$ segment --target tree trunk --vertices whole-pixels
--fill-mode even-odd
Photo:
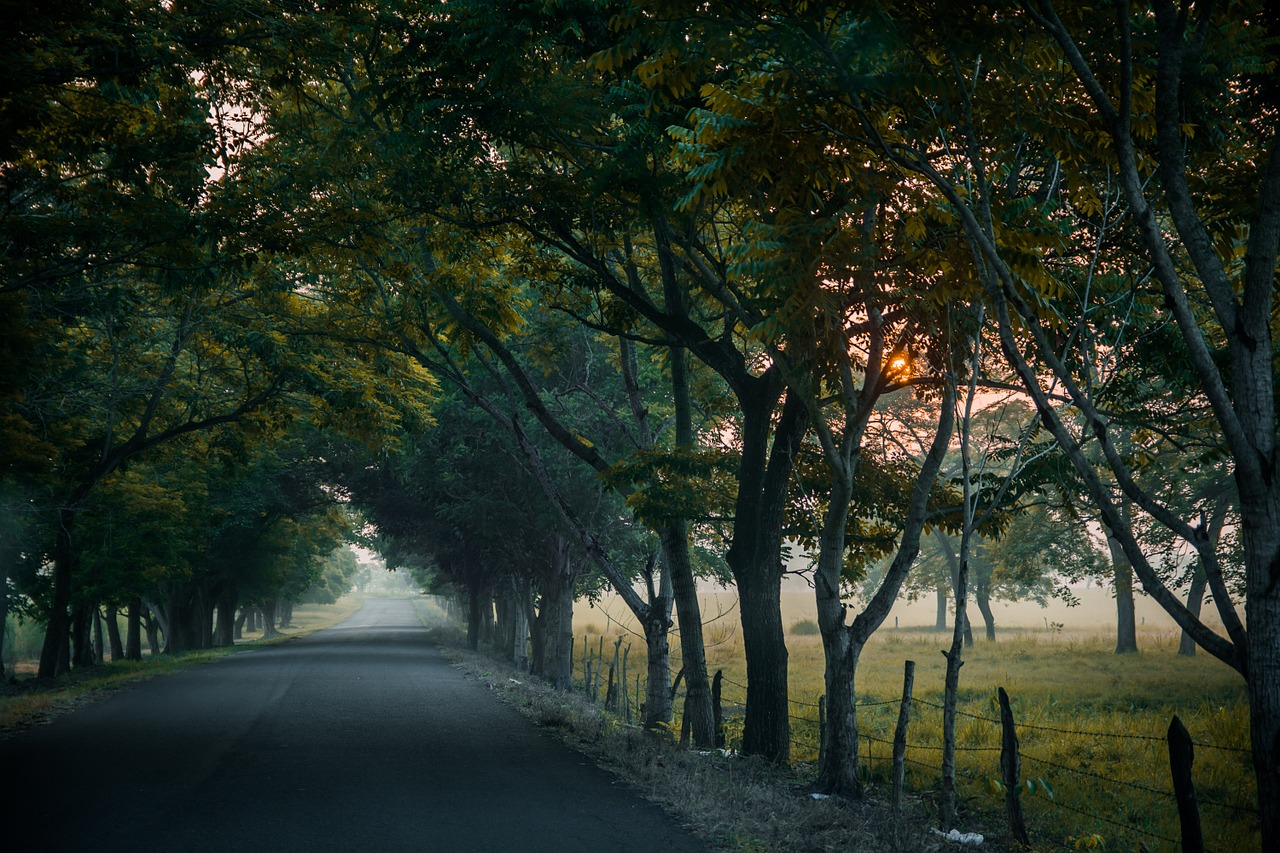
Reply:
[[[232,632],[232,638],[233,642],[243,638],[245,623],[252,609],[248,607],[241,607],[234,621]]]
[[[746,706],[748,710],[743,736],[743,753],[749,755],[758,755],[776,763],[785,764],[789,757],[788,657],[780,608],[780,574],[738,583],[744,650],[747,666]]]
[[[573,684],[573,575],[567,539],[558,544],[556,558],[551,570],[543,576],[538,617],[541,636],[541,675],[557,690],[569,690]]]
[[[223,588],[216,601],[217,621],[216,631],[213,638],[213,645],[217,647],[228,647],[234,645],[236,621],[236,592],[234,584],[229,583]]]
[[[92,614],[96,609],[80,602],[74,606],[72,612],[72,666],[88,668],[94,665],[94,654],[91,640]]]
[[[1280,849],[1280,470],[1273,454],[1271,492],[1270,496],[1241,495],[1242,537],[1245,553],[1247,593],[1245,618],[1250,631],[1247,648],[1250,726],[1261,826],[1262,850]]]
[[[683,724],[687,724],[693,744],[698,749],[714,749],[716,735],[711,692],[707,669],[702,621],[689,545],[689,525],[687,520],[672,518],[658,531],[663,552],[664,573],[670,580],[679,627],[682,668],[685,675],[686,693],[683,711]],[[669,349],[673,404],[675,411],[675,436],[677,448],[690,448],[696,445],[687,350],[679,345]],[[671,294],[679,301],[679,310],[684,311],[683,295],[675,288]]]
[[[477,583],[473,582],[467,585],[468,605],[467,634],[467,647],[473,651],[477,651],[479,647],[481,631],[482,605],[483,597]]]
[[[96,604],[90,608],[89,618],[92,624],[93,642],[93,650],[92,655],[95,665],[101,665],[105,663],[106,656],[104,635],[100,609]]]
[[[153,659],[162,653],[162,648],[160,636],[161,627],[159,618],[156,611],[148,606],[145,615],[145,620],[144,625],[147,638],[150,655]]]
[[[1213,513],[1208,520],[1207,534],[1210,547],[1216,551],[1230,506],[1230,490],[1222,486]],[[1198,559],[1188,592],[1186,607],[1197,620],[1200,616],[1208,580],[1204,562]],[[1190,657],[1195,655],[1196,645],[1189,632],[1184,628],[1181,632],[1178,655]]]
[[[956,740],[956,717],[960,669],[963,665],[964,631],[963,626],[968,624],[966,609],[968,574],[968,543],[962,543],[955,588],[956,596],[956,617],[952,640],[949,650],[943,653],[947,661],[944,679],[943,738],[941,783],[942,792],[940,812],[944,828],[953,826],[956,821],[957,797],[955,760]]]
[[[130,599],[128,610],[125,649],[125,657],[129,660],[141,660],[141,631],[143,604],[140,598],[136,596]]]
[[[859,759],[856,708],[856,672],[860,655],[868,639],[884,623],[919,552],[919,541],[932,488],[949,444],[954,425],[954,392],[949,386],[944,394],[937,429],[913,487],[901,533],[897,554],[864,609],[846,625],[847,609],[840,594],[848,520],[861,440],[861,433],[844,434],[838,448],[828,437],[823,446],[831,476],[828,506],[823,519],[817,569],[814,577],[815,601],[825,660],[826,724],[816,785],[824,792],[857,798],[863,793],[857,775]]]
[[[1188,592],[1186,606],[1191,615],[1198,619],[1201,614],[1207,583],[1207,579],[1202,570],[1197,570],[1193,576]],[[1189,633],[1184,628],[1180,635],[1178,655],[1189,657],[1195,656],[1196,650],[1196,643]]]
[[[647,686],[642,724],[645,729],[656,729],[672,720],[672,701],[667,687],[670,676],[669,653],[670,601],[663,606],[660,602],[654,609],[650,619],[645,625],[645,635],[647,656]]]
[[[1111,556],[1113,571],[1114,590],[1117,612],[1117,640],[1115,654],[1130,654],[1138,652],[1136,636],[1136,624],[1132,566],[1117,540],[1108,533],[1107,540]]]
[[[10,560],[10,549],[6,548],[0,552],[0,683],[7,681],[4,665],[4,641],[6,632],[8,609],[8,580]]]
[[[574,641],[572,627],[572,618],[576,569],[572,562],[568,540],[558,537],[552,565],[547,575],[548,587],[543,593],[539,619],[544,621],[543,633],[544,657],[543,677],[556,689],[569,690],[572,686],[572,658]]]
[[[530,636],[528,614],[528,603],[529,593],[527,580],[513,581],[508,600],[509,637],[507,653],[509,661],[519,670],[527,670],[530,664],[529,657]]]
[[[514,634],[512,620],[512,597],[509,589],[504,589],[503,593],[495,598],[494,605],[496,616],[494,632],[492,639],[492,650],[503,659],[510,662],[513,656]]]
[[[543,607],[539,606],[536,613],[533,612],[532,591],[526,603],[526,616],[530,630],[530,674],[545,678],[547,658],[546,651],[547,643],[545,633],[547,626],[547,621],[543,614]]]
[[[70,631],[71,625],[70,610],[72,597],[73,553],[72,532],[76,515],[74,507],[67,507],[59,510],[53,552],[53,594],[38,671],[38,678],[54,678],[69,671]]]
[[[109,604],[106,608],[106,624],[112,662],[125,659],[123,644],[118,623],[119,615],[116,606]]]
[[[781,614],[782,535],[788,486],[796,452],[807,429],[808,418],[802,402],[789,390],[776,426],[772,423],[780,388],[764,382],[739,391],[743,429],[733,536],[726,557],[738,589],[747,677],[743,752],[783,765],[789,761],[788,657]]]
[[[993,642],[996,638],[996,630],[993,612],[990,605],[990,586],[989,582],[980,582],[975,585],[975,602],[984,622],[986,639]]]
[[[667,524],[659,531],[665,564],[664,571],[670,579],[680,634],[680,652],[686,687],[684,718],[688,720],[693,745],[700,749],[709,749],[715,746],[715,731],[711,692],[707,670],[702,621],[696,583],[690,558],[687,523],[682,520]]]
[[[934,630],[940,632],[947,630],[948,626],[949,596],[949,592],[946,583],[940,582],[936,586],[935,605],[935,625]]]
[[[263,602],[261,609],[263,639],[267,638],[280,636],[280,632],[276,628],[276,612],[277,602],[275,598],[270,598]]]
[[[292,619],[294,603],[291,599],[286,599],[280,603],[280,611],[279,628],[288,628],[292,627]]]

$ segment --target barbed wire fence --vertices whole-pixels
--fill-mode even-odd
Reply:
[[[1152,827],[1177,824],[1178,804],[1174,784],[1157,784],[1149,778],[1128,778],[1089,767],[1088,757],[1073,761],[1037,752],[1047,735],[1101,742],[1127,741],[1149,750],[1166,751],[1170,737],[1038,724],[1024,721],[1015,723],[1016,735],[1033,748],[1017,750],[1021,763],[1030,770],[1019,783],[1021,793],[1044,793],[1024,798],[1038,815],[1056,809],[1070,814],[1083,829],[1078,837],[1089,840],[1091,828],[1106,832],[1131,844],[1164,843],[1170,850],[1183,847],[1183,841]],[[888,780],[894,752],[893,725],[904,702],[901,698],[857,701],[860,772],[868,783]],[[1006,783],[1001,779],[1000,755],[1004,746],[969,742],[954,744],[955,774],[975,788],[1001,792]],[[792,696],[790,722],[793,754],[814,762],[822,752],[825,696],[815,701]],[[597,637],[594,650],[584,636],[574,663],[574,674],[583,694],[600,705],[600,690],[608,678],[610,644]],[[911,770],[910,783],[915,790],[929,789],[941,777],[943,746],[940,741],[906,740],[903,761]],[[745,710],[746,685],[721,674],[721,716],[728,752],[732,752]],[[1259,810],[1253,803],[1232,802],[1198,793],[1195,798],[1197,806],[1217,812],[1225,819],[1259,821]],[[627,690],[624,705],[609,708],[623,720],[639,719],[644,684],[637,675],[633,689]],[[913,696],[908,698],[908,715],[917,729],[927,714],[943,714],[943,704]],[[999,743],[1003,722],[997,717],[957,708],[956,716],[989,727],[987,734]],[[1201,739],[1189,741],[1196,750],[1210,750],[1247,757],[1253,753],[1249,747],[1215,743]],[[1113,808],[1109,812],[1092,801],[1099,789],[1112,792]],[[677,716],[681,716],[678,692],[681,677],[678,673],[671,694]],[[1159,763],[1151,755],[1147,764],[1168,768],[1167,759]],[[969,731],[967,740],[984,735],[980,732]],[[1086,786],[1089,797],[1074,790]],[[892,707],[893,715],[878,712]]]

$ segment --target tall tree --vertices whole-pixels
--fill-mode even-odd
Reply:
[[[1275,317],[1277,313],[1276,265],[1280,241],[1280,159],[1277,155],[1275,20],[1263,4],[1081,4],[1062,10],[1049,0],[1034,0],[992,17],[953,18],[932,4],[903,5],[848,19],[847,25],[795,27],[834,86],[835,97],[863,120],[859,140],[878,146],[884,159],[934,185],[972,248],[975,267],[998,321],[1002,348],[1146,590],[1201,646],[1241,672],[1248,685],[1264,847],[1280,840],[1280,577],[1280,453],[1277,449]],[[1247,629],[1227,588],[1207,524],[1181,516],[1140,484],[1116,441],[1127,416],[1123,400],[1106,400],[1100,369],[1122,376],[1158,366],[1123,358],[1127,348],[1098,334],[1113,321],[1117,304],[1142,309],[1136,317],[1177,329],[1178,347],[1165,362],[1180,362],[1192,383],[1171,389],[1171,399],[1204,403],[1220,446],[1230,459],[1240,500],[1245,559]],[[1094,443],[1125,500],[1188,543],[1203,564],[1228,636],[1217,635],[1192,614],[1151,565],[1120,505],[1084,448]],[[1099,239],[1121,217],[1133,239]],[[1069,422],[1053,404],[1059,392],[1076,413]]]

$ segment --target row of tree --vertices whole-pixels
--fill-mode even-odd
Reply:
[[[747,662],[745,750],[781,762],[788,758],[787,657],[779,600],[788,537],[808,546],[826,662],[828,713],[820,786],[858,795],[855,684],[859,654],[911,577],[924,539],[941,547],[957,607],[947,686],[957,685],[970,575],[1029,513],[1047,526],[1098,518],[1122,580],[1132,571],[1196,644],[1242,673],[1248,685],[1264,844],[1280,831],[1280,472],[1275,399],[1280,180],[1276,23],[1263,4],[992,2],[958,13],[941,3],[500,2],[296,4],[114,2],[17,10],[6,47],[20,59],[0,101],[6,251],[0,258],[9,369],[3,379],[6,496],[31,539],[6,538],[6,566],[30,565],[23,602],[49,621],[42,674],[56,674],[84,623],[83,609],[128,586],[90,551],[120,555],[105,506],[175,505],[187,488],[200,525],[145,539],[211,559],[156,555],[154,565],[208,580],[193,600],[219,601],[227,561],[258,578],[271,570],[234,557],[307,525],[251,496],[280,471],[289,501],[319,486],[315,512],[359,507],[396,563],[427,568],[467,589],[473,636],[517,637],[530,625],[536,669],[563,683],[573,594],[609,585],[643,625],[650,658],[649,725],[669,718],[668,634],[677,621],[692,736],[713,740],[695,576],[721,570],[738,589]],[[222,477],[248,479],[243,505],[220,504]],[[1025,403],[982,416],[994,391],[1015,391]],[[1226,636],[1199,619],[1206,593]],[[1092,561],[1058,554],[1055,566],[1077,572]]]

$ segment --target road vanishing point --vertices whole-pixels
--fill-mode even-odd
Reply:
[[[237,653],[215,662],[124,689],[106,699],[0,742],[0,851],[54,851],[195,853],[199,851],[363,851],[570,853],[577,851],[707,851],[704,845],[666,813],[499,701],[487,688],[452,667],[419,623],[409,600],[373,599],[344,623],[305,638]]]

